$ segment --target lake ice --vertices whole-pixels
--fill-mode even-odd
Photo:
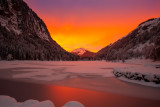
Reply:
[[[142,81],[135,82],[134,80],[132,81],[123,78],[119,78],[124,81],[118,80],[113,73],[114,69],[115,70],[119,72],[133,72],[147,74],[151,75],[153,74],[160,75],[160,69],[155,68],[155,66],[160,64],[159,62],[145,61],[136,60],[132,60],[130,61],[126,61],[126,63],[115,62],[97,61],[0,61],[0,78],[11,79],[19,81],[23,81],[40,83],[51,84],[59,86],[64,86],[71,87],[88,89],[93,90],[115,93],[126,95],[152,99],[159,100],[160,100],[160,92],[159,94],[160,89],[158,88],[151,88],[154,87],[160,87],[160,84],[155,84],[151,82],[147,83],[146,83]],[[123,81],[131,82],[141,84],[141,85],[134,84],[130,84]],[[145,87],[147,86],[152,86],[150,87]]]

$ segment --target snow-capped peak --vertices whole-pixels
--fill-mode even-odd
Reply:
[[[137,28],[138,30],[139,28],[138,33],[141,34],[145,33],[145,31],[146,31],[150,32],[152,28],[153,30],[153,27],[156,27],[160,22],[160,16],[159,18],[155,18],[147,20],[147,21],[140,24]]]
[[[78,53],[76,54],[80,56],[83,55],[87,50],[83,48],[80,48],[76,49],[70,52],[73,53]]]

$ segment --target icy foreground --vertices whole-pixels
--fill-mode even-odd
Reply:
[[[4,96],[0,95],[0,107],[55,107],[54,104],[50,101],[49,100],[40,102],[36,100],[29,100],[22,102],[18,102],[13,98],[8,96]],[[67,103],[62,107],[84,107],[84,105],[76,101],[71,101]]]

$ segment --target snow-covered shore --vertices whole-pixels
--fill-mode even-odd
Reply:
[[[154,62],[150,60],[143,60],[133,59],[131,60],[127,60],[126,63],[133,64],[139,64],[140,66],[125,67],[119,68],[115,68],[113,69],[113,73],[115,76],[116,77],[121,80],[125,81],[139,84],[147,86],[156,87],[160,87],[160,62]]]

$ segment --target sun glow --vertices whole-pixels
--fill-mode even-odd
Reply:
[[[126,28],[121,26],[117,27],[113,26],[114,27],[109,26],[103,27],[79,27],[67,26],[63,26],[65,27],[53,28],[52,28],[54,33],[51,33],[52,38],[65,49],[68,51],[71,51],[77,48],[81,48],[84,47],[89,50],[93,50],[91,51],[96,52],[107,45],[111,44],[119,38],[120,38],[125,35],[131,31],[132,27],[126,29]],[[51,28],[50,31],[52,31]],[[116,33],[115,31],[116,29]]]
[[[113,43],[133,30],[142,22],[147,20],[147,19],[159,17],[160,7],[160,0],[45,0],[47,1],[41,0],[25,0],[28,4],[43,20],[46,24],[49,31],[53,39],[66,50],[70,51],[74,49],[82,47],[95,52],[108,45],[111,43]]]

